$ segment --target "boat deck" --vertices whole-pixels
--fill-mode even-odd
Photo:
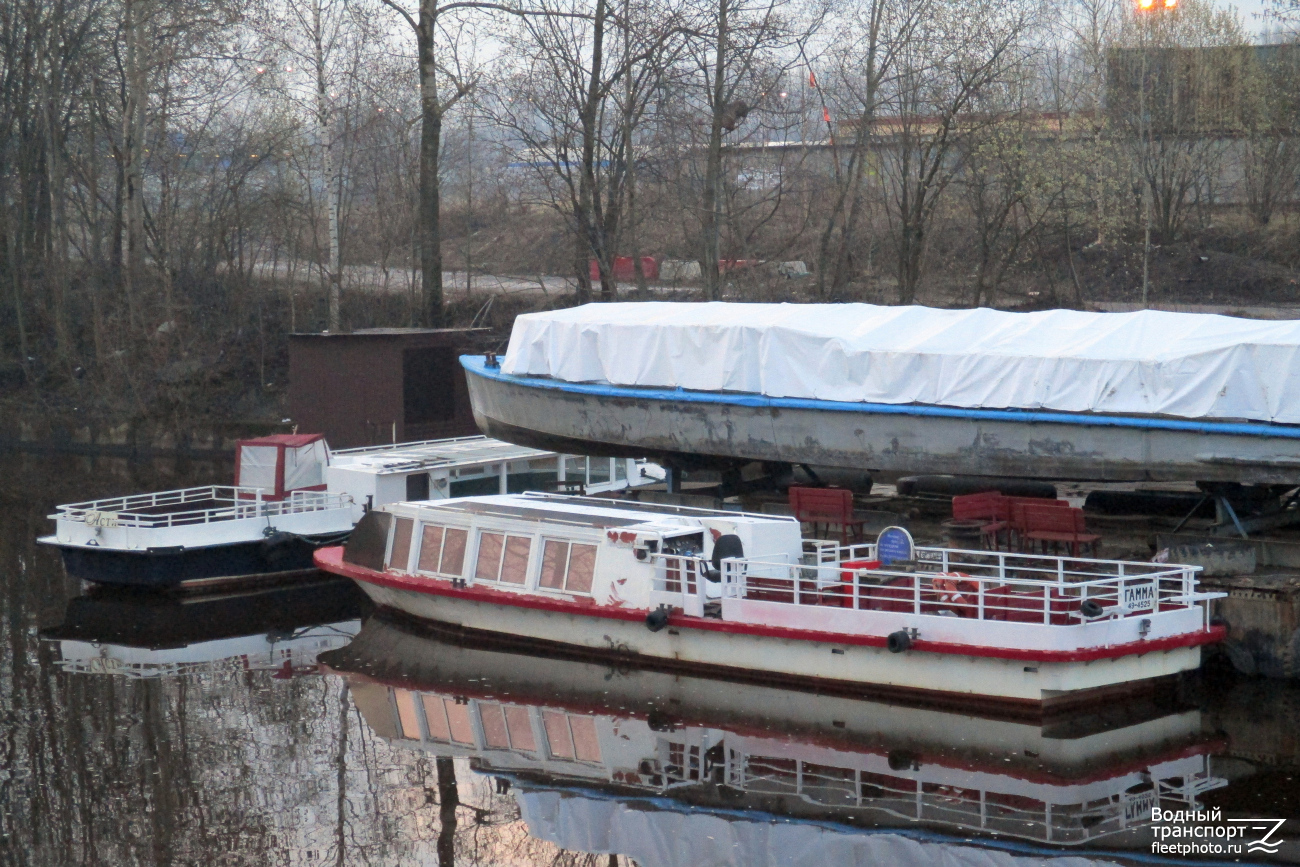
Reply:
[[[213,485],[59,505],[50,518],[57,521],[68,521],[99,527],[161,528],[312,512],[350,507],[351,496],[317,491],[293,491],[281,500],[267,500],[261,488]]]

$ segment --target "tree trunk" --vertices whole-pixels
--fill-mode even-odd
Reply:
[[[340,178],[336,177],[332,146],[332,115],[325,74],[322,12],[320,0],[315,0],[312,6],[313,52],[317,90],[316,97],[317,143],[322,158],[322,173],[326,191],[329,252],[327,267],[327,331],[336,332],[341,331],[341,266],[339,228],[339,192]]]
[[[580,122],[582,129],[582,170],[579,182],[578,200],[575,215],[578,231],[586,236],[591,257],[596,261],[603,299],[611,300],[615,293],[610,266],[610,255],[608,240],[603,230],[604,226],[599,214],[596,169],[597,128],[601,98],[601,78],[603,70],[604,31],[607,13],[607,0],[597,0],[593,21],[591,65]],[[580,270],[588,267],[585,261],[580,264]]]
[[[444,307],[440,226],[440,190],[439,169],[442,110],[438,96],[434,48],[435,28],[438,11],[436,0],[420,0],[420,13],[417,34],[417,43],[421,98],[420,187],[419,239],[423,304],[422,324],[433,329],[444,325]]]
[[[136,301],[143,269],[144,243],[143,173],[145,121],[147,104],[147,76],[144,55],[143,18],[144,11],[140,8],[146,0],[124,0],[125,36],[127,42],[126,63],[126,102],[123,117],[123,139],[126,162],[125,176],[126,246],[123,274],[123,286],[131,319],[136,320]]]
[[[712,300],[721,299],[720,266],[721,183],[722,167],[722,116],[724,111],[726,59],[728,48],[728,16],[730,0],[718,0],[718,24],[711,99],[712,114],[706,164],[702,205],[703,239],[702,273],[707,297]]]

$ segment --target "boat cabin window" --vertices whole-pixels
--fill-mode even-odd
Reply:
[[[479,545],[475,576],[477,580],[497,581],[510,584],[523,585],[526,579],[532,538],[482,531],[479,537]]]
[[[423,528],[418,567],[419,571],[433,573],[460,576],[463,572],[467,533],[465,529],[449,528],[438,525],[426,524]]]
[[[587,484],[587,466],[588,458],[580,456],[565,456],[564,461],[565,475],[566,481]]]
[[[408,569],[414,521],[410,518],[397,517],[395,521],[395,529],[387,568],[403,571]]]
[[[594,574],[597,546],[570,542],[562,540],[545,539],[539,584],[543,588],[585,594],[590,594]]]
[[[430,491],[429,474],[425,472],[411,474],[406,476],[406,501],[419,501],[428,500]]]
[[[464,478],[460,480],[451,482],[449,488],[449,496],[453,498],[472,496],[494,495],[499,494],[499,476],[494,470],[491,475],[487,475],[471,478]],[[463,475],[467,475],[470,471],[463,471]],[[482,472],[482,470],[473,470],[472,472]]]
[[[511,494],[554,489],[558,475],[558,458],[553,456],[549,458],[514,462],[510,465],[506,491]]]

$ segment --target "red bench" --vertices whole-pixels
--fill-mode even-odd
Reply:
[[[985,540],[991,540],[991,545],[986,546],[994,550],[1000,550],[1002,533],[1007,532],[1009,537],[1011,501],[996,490],[967,495],[953,496],[952,501],[952,515],[954,520],[963,521],[981,521],[981,544],[985,546]]]
[[[1025,542],[1025,535],[1028,530],[1025,517],[1025,509],[1032,507],[1043,508],[1069,509],[1069,501],[1058,499],[1035,498],[1025,497],[1008,497],[1009,513],[1009,548],[1014,547],[1019,550],[1024,550]]]
[[[827,534],[834,527],[838,528],[838,537],[841,544],[848,544],[850,537],[859,541],[863,538],[865,521],[853,518],[853,493],[847,489],[833,488],[816,488],[792,486],[788,492],[790,506],[799,522],[811,524],[813,536],[817,536],[820,526],[825,526]]]
[[[1077,557],[1082,546],[1091,546],[1092,556],[1096,556],[1100,535],[1087,532],[1083,509],[1073,508],[1062,509],[1058,508],[1026,505],[1022,513],[1023,527],[1022,538],[1033,546],[1041,546],[1045,554],[1049,542],[1055,552],[1061,544],[1066,545],[1071,556]]]

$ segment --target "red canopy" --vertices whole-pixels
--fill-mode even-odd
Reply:
[[[235,484],[242,487],[261,488],[265,499],[281,499],[293,490],[325,490],[323,470],[328,463],[328,447],[322,434],[277,434],[237,442],[237,449]]]

